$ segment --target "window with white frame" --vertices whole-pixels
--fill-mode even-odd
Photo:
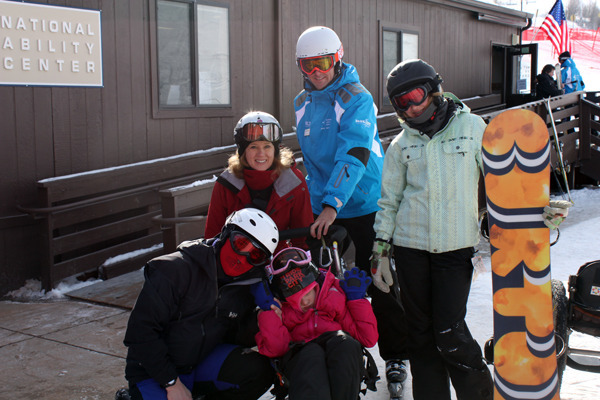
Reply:
[[[224,107],[230,105],[230,56],[229,33],[229,8],[222,6],[198,2],[193,0],[157,0],[156,14],[157,28],[158,91],[160,108]]]

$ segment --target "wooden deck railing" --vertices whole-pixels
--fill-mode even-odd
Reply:
[[[20,207],[40,222],[39,250],[43,256],[41,270],[43,287],[48,290],[67,276],[87,274],[105,279],[139,268],[148,260],[160,254],[172,251],[181,241],[203,236],[205,216],[216,176],[221,173],[234,146],[196,152],[112,168],[46,179],[38,182],[39,203],[34,207]],[[551,98],[551,109],[559,133],[565,159],[572,171],[576,168],[596,180],[600,180],[600,144],[598,134],[600,130],[600,114],[597,95],[586,100],[583,93]],[[385,149],[400,129],[394,113],[378,116],[378,126]],[[467,104],[485,111],[496,108],[497,98],[470,99]],[[551,122],[543,101],[523,105],[544,117],[551,131]],[[284,144],[294,151],[301,162],[301,153],[294,133],[284,135]],[[499,113],[492,112],[481,116],[488,121]]]

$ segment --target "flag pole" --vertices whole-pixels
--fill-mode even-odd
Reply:
[[[534,41],[540,28],[541,27],[537,26],[532,37],[530,44]],[[536,10],[536,15],[535,13],[534,21],[537,21],[537,17],[539,10]]]

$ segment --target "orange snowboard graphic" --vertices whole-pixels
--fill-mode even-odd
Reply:
[[[507,110],[493,119],[485,130],[482,146],[482,155],[484,162],[485,182],[489,220],[493,285],[494,321],[494,337],[495,399],[535,399],[544,400],[559,399],[559,392],[552,309],[549,240],[549,229],[544,225],[542,217],[543,208],[549,203],[550,152],[549,137],[546,125],[537,114],[526,110]]]

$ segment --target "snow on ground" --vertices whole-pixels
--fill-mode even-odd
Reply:
[[[24,286],[16,290],[9,292],[6,296],[12,300],[25,302],[30,301],[60,300],[67,298],[64,294],[70,291],[76,290],[100,281],[97,279],[89,279],[86,281],[79,281],[73,276],[62,281],[53,289],[47,292],[42,289],[41,281],[34,279],[30,279],[26,281]]]

